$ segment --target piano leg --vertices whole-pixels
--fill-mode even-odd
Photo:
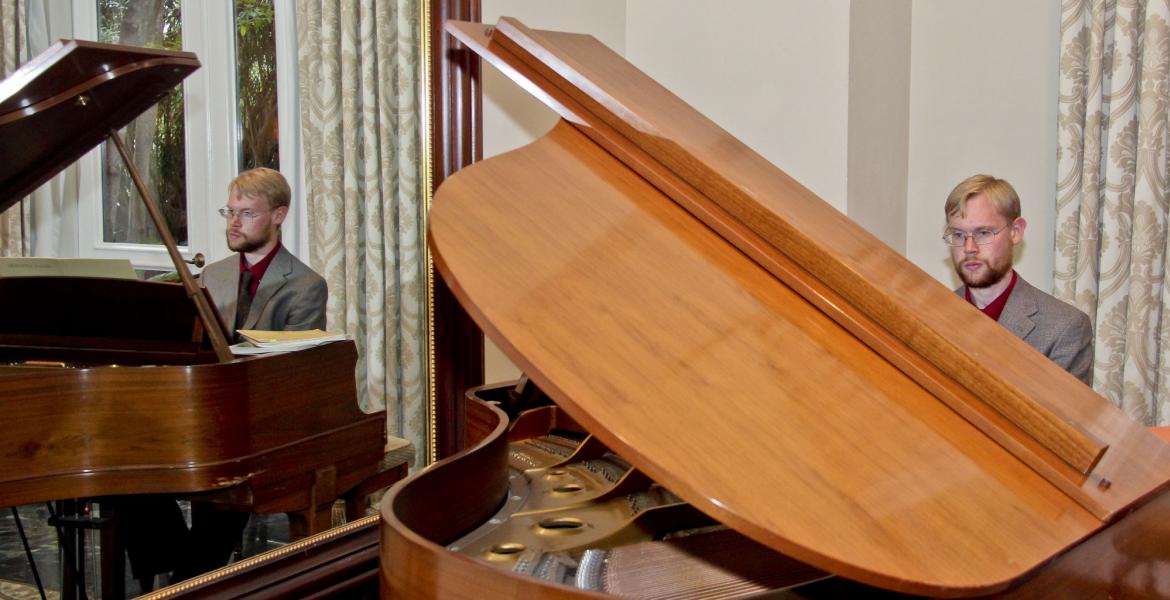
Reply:
[[[297,540],[329,529],[332,525],[332,507],[334,500],[339,497],[336,488],[337,470],[336,466],[332,465],[319,469],[315,472],[313,485],[310,491],[308,506],[302,510],[287,513],[289,519],[290,541]]]
[[[107,507],[100,516],[94,516],[90,502],[78,500],[55,501],[56,509],[51,513],[50,524],[58,530],[62,576],[62,597],[67,600],[87,597],[86,584],[86,555],[85,530],[98,530],[100,543],[98,548],[101,592],[103,598],[125,598],[124,542],[115,524],[113,510]]]
[[[103,522],[99,529],[100,535],[100,559],[102,598],[125,598],[125,541],[121,529],[117,524],[117,517],[113,509],[103,507],[101,518]]]

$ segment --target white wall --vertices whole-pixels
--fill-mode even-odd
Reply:
[[[956,182],[973,173],[986,172],[1009,179],[1019,191],[1029,225],[1018,268],[1023,276],[1042,289],[1051,288],[1055,170],[1055,97],[1060,8],[1055,0],[886,0],[877,11],[873,0],[737,0],[734,4],[712,0],[483,0],[484,22],[493,23],[501,14],[518,18],[530,27],[592,34],[840,210],[845,211],[948,287],[956,284],[942,240],[942,201]],[[526,144],[553,126],[555,115],[487,66],[484,70],[484,143],[485,157]],[[488,381],[512,378],[519,372],[489,343],[486,370]],[[874,76],[888,68],[886,79]]]
[[[905,255],[907,232],[906,228],[907,166],[908,162],[911,29],[911,0],[851,0],[849,36],[847,215],[898,252]]]
[[[1048,292],[1052,285],[1056,159],[1056,105],[1060,7],[1057,1],[979,0],[914,0],[912,26],[907,257],[936,278],[950,285],[958,285],[941,242],[943,202],[953,186],[969,175],[982,172],[1008,179],[1020,194],[1024,216],[1028,222],[1023,250],[1017,257],[1017,270],[1029,282]]]
[[[846,209],[849,39],[849,2],[845,0],[738,0],[732,3],[703,0],[632,0],[627,3],[626,57],[636,66],[840,210]]]
[[[482,0],[482,22],[495,23],[500,16],[516,17],[529,28],[586,33],[592,35],[619,53],[624,53],[626,0]],[[484,149],[484,158],[514,149],[535,140],[555,124],[557,115],[509,80],[484,61],[482,70]],[[490,340],[485,339],[485,380],[490,383],[519,378],[520,372]]]

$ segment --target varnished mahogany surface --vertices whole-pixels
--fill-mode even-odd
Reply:
[[[381,504],[381,594],[382,598],[423,599],[465,599],[538,597],[562,599],[600,598],[605,597],[558,586],[542,585],[527,578],[505,573],[465,556],[447,551],[444,546],[489,518],[503,501],[507,488],[507,417],[502,411],[469,397],[465,402],[465,413],[469,418],[466,449],[397,484],[386,493]]]
[[[171,283],[81,277],[0,277],[0,364],[29,361],[61,362],[80,365],[195,364],[214,362],[215,358],[208,345],[201,343],[203,327],[182,285]]]
[[[213,491],[243,485],[233,501],[249,506],[267,505],[272,511],[301,509],[317,468],[336,467],[340,491],[371,474],[381,458],[384,444],[384,413],[364,414],[358,409],[353,371],[357,356],[352,342],[340,342],[296,352],[243,358],[224,364],[165,366],[59,368],[0,367],[0,396],[3,400],[5,436],[0,436],[0,507],[53,499],[136,493],[183,493]]]
[[[498,483],[483,484],[498,479],[481,471],[486,465],[506,461],[498,438],[505,437],[502,429],[492,427],[503,417],[478,404],[467,411],[476,417],[472,428],[487,438],[468,440],[469,452],[435,465],[424,474],[432,481],[420,487],[413,479],[401,482],[383,498],[380,554],[383,598],[435,599],[460,598],[479,600],[498,598],[597,598],[602,596],[522,575],[447,549],[422,531],[432,531],[449,516],[484,511],[476,507],[484,497],[496,498]],[[1104,598],[1152,600],[1170,595],[1170,570],[1164,561],[1168,531],[1165,517],[1170,508],[1170,494],[1164,493],[1045,565],[1010,588],[978,598],[1045,599]],[[837,578],[794,589],[782,597],[798,600],[838,600],[858,598],[912,598]],[[540,430],[538,423],[520,421],[506,433],[509,440]],[[656,574],[646,573],[646,589],[664,589],[655,585]],[[662,578],[679,577],[678,573],[663,573]],[[409,516],[401,518],[404,507],[409,507]],[[730,560],[754,560],[743,555]],[[450,528],[440,535],[449,539]]]
[[[121,128],[154,104],[200,65],[193,53],[119,46],[76,40],[64,40],[58,42],[0,82],[0,135],[5,141],[0,151],[0,213],[105,139],[110,132]]]

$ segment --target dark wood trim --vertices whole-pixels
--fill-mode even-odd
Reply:
[[[482,105],[479,58],[442,30],[447,19],[479,21],[481,13],[480,0],[432,0],[430,26],[432,101],[432,174],[435,188],[457,170],[482,158]],[[468,389],[484,382],[482,333],[452,295],[439,274],[435,270],[434,308],[435,439],[437,458],[444,458],[462,450],[464,437],[463,395]]]
[[[378,597],[379,563],[379,534],[377,517],[368,517],[342,529],[332,530],[302,541],[160,590],[141,599],[148,600],[210,598],[249,598],[255,600],[286,598],[374,598]]]

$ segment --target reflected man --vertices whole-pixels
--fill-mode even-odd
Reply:
[[[260,167],[241,173],[230,183],[227,204],[218,211],[226,220],[226,243],[236,254],[207,266],[200,275],[221,316],[232,324],[233,338],[238,340],[238,329],[291,330],[326,329],[327,284],[323,278],[291,254],[281,243],[281,227],[289,212],[291,192],[287,180],[276,170]],[[249,513],[219,509],[214,504],[193,501],[191,505],[191,527],[188,539],[188,556],[175,571],[176,581],[226,565],[249,519]]]
[[[281,243],[281,226],[289,212],[291,191],[284,177],[274,169],[258,168],[243,172],[230,183],[227,206],[219,210],[226,220],[226,242],[234,254],[205,268],[201,276],[221,316],[234,333],[237,329],[283,330],[325,329],[327,290],[326,281],[286,250]],[[152,590],[156,574],[173,570],[173,583],[226,565],[239,542],[250,513],[221,509],[209,502],[192,501],[190,531],[175,501],[161,496],[123,498],[119,504],[126,512],[127,548],[133,574],[144,592]]]
[[[201,276],[221,315],[233,329],[290,330],[325,329],[327,289],[325,280],[286,250],[281,243],[281,226],[288,214],[291,194],[288,184],[279,172],[266,168],[256,168],[240,174],[230,185],[227,205],[218,212],[227,220],[226,239],[228,247],[237,254],[208,265]]]

